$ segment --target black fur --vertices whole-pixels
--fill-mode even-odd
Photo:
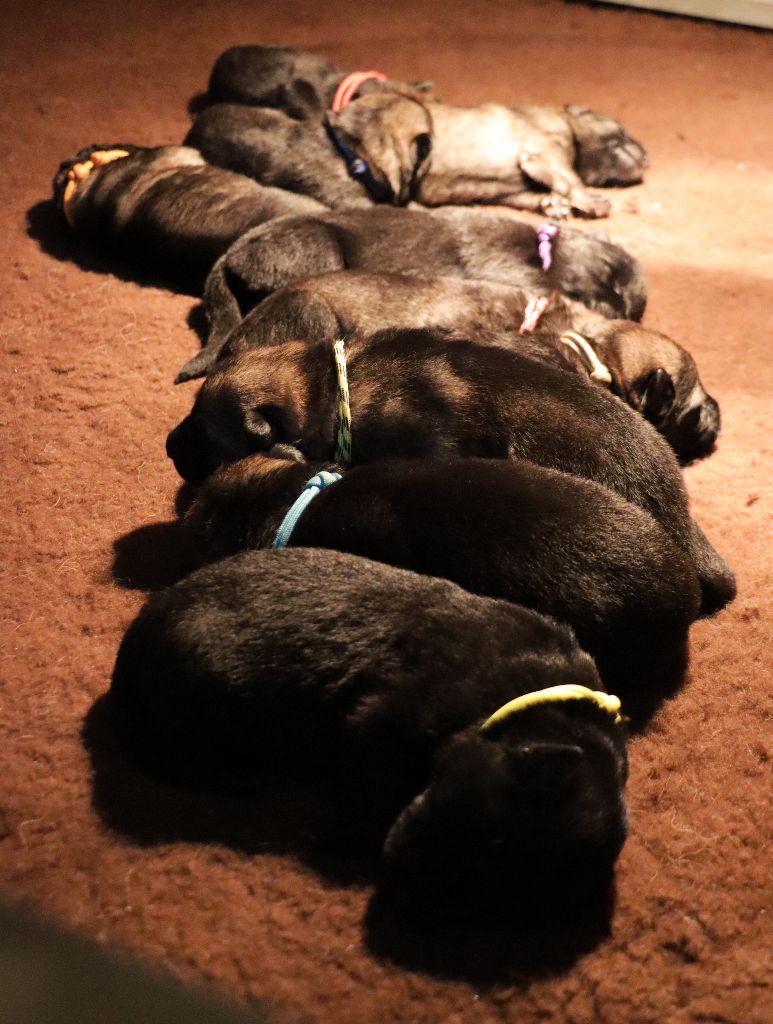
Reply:
[[[700,382],[695,361],[686,350],[665,335],[628,320],[606,320],[584,306],[554,295],[533,331],[519,333],[531,294],[500,284],[444,278],[420,278],[346,271],[308,278],[274,292],[239,321],[223,343],[215,329],[204,348],[181,368],[176,383],[203,375],[219,360],[245,349],[296,339],[317,342],[355,335],[369,335],[387,328],[432,328],[445,330],[455,337],[474,338],[477,344],[497,344],[552,366],[589,376],[591,368],[585,358],[560,340],[565,331],[580,331],[610,372],[611,382],[598,382],[643,415],[668,439],[678,456],[685,461],[712,451],[719,429],[719,407]]]
[[[229,48],[218,57],[212,68],[206,97],[208,103],[234,103],[276,108],[297,119],[320,116],[330,108],[339,84],[348,73],[322,57],[285,46],[242,45]],[[382,91],[396,91],[414,95],[428,95],[430,83],[405,83],[389,80],[369,79],[360,86],[357,96]]]
[[[354,339],[348,344],[349,381],[353,427],[353,461],[366,462],[392,456],[521,458],[601,483],[653,515],[677,544],[693,558],[703,591],[702,613],[715,611],[735,596],[734,576],[689,517],[687,497],[680,470],[668,445],[644,419],[620,401],[579,376],[549,367],[498,347],[448,339],[436,331],[386,331],[369,339]],[[287,344],[242,353],[206,379],[189,414],[167,439],[167,451],[183,478],[199,483],[219,465],[282,442],[296,446],[307,459],[331,459],[335,445],[335,368],[330,345]]]
[[[518,714],[485,733],[479,727],[498,708],[517,695],[566,682],[601,688],[592,660],[579,649],[569,629],[524,608],[467,594],[457,586],[331,551],[251,552],[206,568],[152,598],[128,630],[118,654],[110,691],[117,715],[137,744],[208,778],[226,769],[246,778],[266,773],[332,776],[341,799],[341,830],[355,840],[384,845],[385,870],[391,886],[421,901],[466,915],[476,913],[478,896],[494,893],[512,915],[531,905],[546,907],[606,887],[627,830],[623,788],[627,772],[623,730],[591,702],[543,705]]]
[[[273,218],[291,214],[313,214],[326,208],[309,198],[258,184],[243,176],[207,164],[196,150],[182,146],[143,147],[115,145],[91,146],[61,165],[53,182],[54,198],[60,210],[68,172],[74,164],[88,159],[93,150],[127,149],[130,155],[94,169],[78,188],[74,209],[74,232],[88,243],[138,265],[143,272],[149,269],[198,291],[215,262],[243,232]]]
[[[698,614],[701,593],[691,560],[649,515],[600,485],[523,461],[462,459],[452,464],[418,459],[381,461],[350,469],[342,480],[322,490],[303,513],[290,538],[291,546],[334,548],[428,575],[452,580],[471,592],[512,601],[552,616],[572,627],[582,647],[595,659],[605,685],[616,692],[669,689],[681,681],[687,662],[687,630]],[[302,464],[256,455],[221,468],[205,480],[186,517],[191,556],[200,563],[226,557],[246,548],[270,546],[282,520],[310,477],[330,464]]]
[[[552,247],[552,264],[546,273],[542,268],[535,225],[510,217],[463,208],[450,208],[434,211],[396,210],[381,206],[367,211],[351,211],[312,217],[291,217],[244,234],[216,264],[206,284],[205,299],[211,345],[217,349],[242,318],[261,299],[277,289],[312,276],[344,270],[358,270],[378,274],[392,273],[416,277],[447,276],[492,282],[546,294],[555,290],[607,316],[639,320],[644,312],[646,297],[645,279],[639,262],[621,247],[594,234],[560,227]]]
[[[327,113],[325,121],[296,121],[277,110],[221,103],[204,109],[187,134],[185,144],[197,148],[210,163],[244,174],[266,185],[276,186],[311,197],[332,208],[369,207],[376,201],[403,205],[411,199],[417,178],[426,172],[426,155],[417,148],[431,134],[431,121],[422,103],[395,93],[376,93],[354,101],[340,113]]]

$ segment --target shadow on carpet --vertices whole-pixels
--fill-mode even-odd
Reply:
[[[235,782],[227,786],[199,786],[165,778],[133,759],[119,738],[107,695],[97,699],[83,722],[82,739],[91,761],[93,782],[92,803],[102,823],[125,839],[143,847],[179,842],[223,845],[245,855],[289,855],[319,875],[327,884],[342,887],[378,886],[379,869],[377,856],[329,846],[327,822],[335,816],[334,800],[321,781],[269,780],[259,785]],[[490,985],[517,984],[562,973],[609,935],[614,895],[559,921],[503,921],[495,908],[477,907],[475,922],[442,921],[434,924],[417,918],[399,900],[375,888],[364,922],[365,943],[375,956],[437,977],[462,979],[482,988]]]
[[[136,259],[123,259],[117,254],[98,248],[76,238],[69,229],[62,214],[52,200],[44,200],[31,207],[27,212],[27,235],[37,242],[42,252],[61,262],[73,263],[85,271],[102,274],[109,274],[122,280],[139,284],[146,287],[162,288],[179,294],[199,297],[203,286],[203,278],[197,288],[175,277],[175,269],[171,264],[167,273],[143,271],[138,264],[143,261]]]

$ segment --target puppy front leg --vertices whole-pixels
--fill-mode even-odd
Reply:
[[[558,196],[525,190],[520,176],[511,179],[483,178],[466,175],[430,174],[419,184],[416,200],[426,206],[488,204],[540,212],[552,217],[567,217],[570,212],[569,200]]]
[[[519,165],[524,174],[536,183],[544,185],[552,194],[565,200],[573,210],[583,216],[594,218],[607,216],[611,210],[611,203],[606,198],[587,192],[581,179],[566,163],[564,155],[560,150],[548,150],[532,153],[526,153],[521,156]]]

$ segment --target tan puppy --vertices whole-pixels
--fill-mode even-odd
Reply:
[[[648,160],[645,149],[614,119],[583,107],[568,106],[563,109],[537,106],[508,107],[493,103],[467,108],[427,100],[425,104],[434,122],[431,168],[420,184],[415,198],[428,206],[474,203],[496,204],[542,212],[552,217],[564,217],[573,212],[588,217],[607,216],[611,207],[608,199],[589,193],[585,186],[627,185],[640,182]]]

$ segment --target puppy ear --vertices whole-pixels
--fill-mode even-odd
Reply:
[[[412,140],[411,147],[411,153],[414,169],[414,179],[418,180],[425,175],[429,167],[429,162],[432,149],[432,138],[429,132],[419,134]]]
[[[675,388],[670,374],[664,368],[660,367],[636,381],[632,389],[631,402],[644,415],[647,420],[656,425],[662,422],[672,409],[675,401]]]
[[[433,80],[425,80],[417,82],[409,82],[410,87],[422,93],[428,93],[434,90],[435,84]]]
[[[292,443],[298,439],[300,432],[300,427],[295,416],[287,409],[274,403],[260,404],[246,413],[244,426],[255,448],[259,450],[265,450],[277,444]]]
[[[532,791],[559,791],[575,779],[584,757],[583,749],[579,745],[555,742],[521,743],[514,753],[519,777],[523,772],[523,782]]]

